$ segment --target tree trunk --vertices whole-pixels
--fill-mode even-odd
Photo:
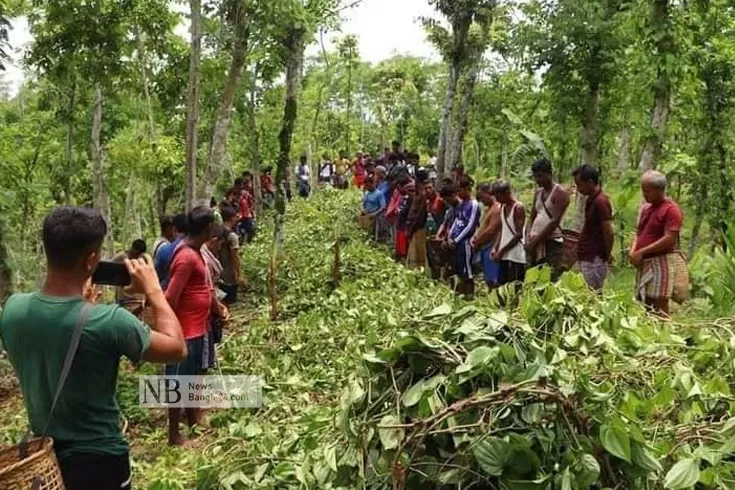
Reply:
[[[71,95],[68,108],[68,117],[67,134],[65,148],[65,167],[62,171],[62,183],[64,194],[63,199],[63,203],[69,207],[72,203],[72,177],[74,169],[73,154],[73,146],[75,127],[75,115],[77,91],[75,82],[73,83]]]
[[[107,244],[108,252],[112,252],[114,245],[110,207],[110,202],[107,183],[107,179],[101,143],[102,111],[102,92],[100,87],[96,85],[93,106],[93,115],[90,142],[90,158],[92,166],[93,207],[100,211],[108,225]]]
[[[480,72],[482,60],[481,57],[472,67],[467,75],[463,89],[463,96],[462,103],[459,109],[456,125],[454,125],[447,151],[446,161],[449,165],[450,169],[454,168],[461,163],[463,146],[464,139],[467,131],[469,115],[475,86]]]
[[[620,142],[617,165],[617,169],[618,173],[623,173],[630,169],[630,127],[626,124],[622,129],[620,135]]]
[[[304,44],[305,32],[301,28],[292,27],[287,34],[285,42],[289,55],[286,74],[286,94],[284,112],[279,139],[280,150],[276,174],[277,190],[275,204],[276,209],[270,272],[271,319],[275,319],[277,315],[276,281],[277,277],[278,263],[283,254],[285,212],[286,208],[286,198],[285,193],[286,177],[290,163],[292,139],[298,112],[298,98],[304,54]]]
[[[12,292],[12,276],[10,267],[8,261],[8,257],[7,248],[5,242],[6,234],[3,226],[4,222],[0,222],[0,304],[4,304],[5,300]]]
[[[256,204],[256,212],[259,216],[262,212],[262,203],[261,172],[260,137],[256,119],[257,83],[257,69],[253,70],[252,83],[248,111],[248,129],[250,134],[252,158],[252,169],[253,177],[254,197]]]
[[[651,124],[650,133],[645,139],[639,163],[639,170],[643,172],[654,169],[661,154],[663,142],[663,136],[669,115],[671,94],[671,80],[666,66],[667,58],[672,58],[674,45],[671,29],[669,11],[669,0],[653,0],[653,24],[656,30],[654,35],[658,58],[657,77],[653,90],[654,100],[651,116]]]
[[[249,33],[246,22],[246,18],[242,2],[238,1],[234,19],[235,36],[230,67],[222,92],[221,99],[213,131],[208,160],[204,175],[198,190],[198,198],[207,201],[212,197],[215,184],[222,174],[222,163],[225,153],[230,124],[232,119],[233,103],[242,74],[246,56]]]
[[[582,128],[581,141],[582,163],[593,166],[596,165],[598,120],[599,84],[591,81],[586,98]]]
[[[461,70],[461,66],[459,62],[454,62],[450,67],[446,94],[444,104],[439,139],[439,147],[437,155],[437,171],[440,181],[444,176],[446,169],[446,164],[447,150],[450,136],[452,116],[454,111],[455,98]]]
[[[195,205],[195,197],[197,174],[197,128],[199,113],[199,104],[198,106],[201,51],[201,0],[190,0],[191,16],[190,34],[191,32],[189,78],[187,92],[187,118],[186,141],[186,210],[190,211]]]
[[[503,131],[501,135],[501,156],[500,177],[504,180],[509,180],[510,176],[509,174],[508,161],[509,161],[508,154],[508,140],[507,131]]]
[[[349,156],[350,155],[351,128],[351,122],[350,120],[352,112],[352,55],[351,50],[348,56],[350,56],[348,62],[347,95],[347,116],[346,121],[345,150]]]

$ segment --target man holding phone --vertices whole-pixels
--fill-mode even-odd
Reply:
[[[90,280],[100,261],[101,249],[108,228],[99,211],[87,208],[61,207],[51,212],[43,222],[43,240],[47,261],[47,272],[43,288],[39,292],[12,295],[7,301],[0,320],[0,337],[19,380],[31,427],[39,436],[48,424],[47,435],[52,437],[67,490],[108,489],[128,489],[131,485],[129,448],[120,428],[120,412],[115,396],[120,358],[124,356],[133,361],[176,362],[186,358],[187,351],[179,322],[161,290],[156,273],[149,258],[128,259],[124,262],[131,279],[131,290],[145,295],[155,319],[150,328],[118,305],[96,305],[85,307]],[[81,340],[55,410],[51,413],[53,399],[73,332],[78,322],[83,326]]]

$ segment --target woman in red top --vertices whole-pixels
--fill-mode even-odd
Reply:
[[[354,175],[353,184],[359,189],[363,189],[366,174],[364,157],[362,152],[358,152],[352,166]]]
[[[166,376],[195,376],[203,373],[204,349],[204,338],[207,333],[209,317],[212,310],[212,289],[206,264],[201,252],[202,245],[209,240],[214,218],[212,210],[206,207],[197,207],[190,212],[188,218],[189,231],[186,238],[182,240],[174,252],[170,267],[169,282],[166,292],[166,297],[180,322],[187,345],[188,358],[180,364],[166,366]],[[169,445],[182,445],[186,442],[179,430],[181,415],[180,408],[172,408],[168,410],[169,420]],[[192,427],[200,422],[201,410],[193,408],[186,408],[188,423]]]

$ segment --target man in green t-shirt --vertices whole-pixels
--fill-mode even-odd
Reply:
[[[149,258],[124,259],[132,280],[131,291],[144,294],[155,318],[153,330],[118,305],[94,305],[89,312],[74,361],[53,414],[49,414],[73,330],[84,304],[90,279],[100,260],[102,243],[107,232],[106,223],[98,211],[84,208],[62,207],[51,212],[43,224],[43,239],[48,265],[44,286],[40,291],[28,294],[17,294],[8,299],[0,317],[0,338],[17,375],[32,430],[39,436],[48,423],[47,435],[52,436],[67,490],[105,489],[130,489],[129,449],[120,428],[120,412],[115,396],[120,357],[125,356],[132,361],[177,362],[186,358],[187,352],[180,324],[161,290],[155,270]]]

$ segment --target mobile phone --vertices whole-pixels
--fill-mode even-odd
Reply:
[[[131,284],[131,277],[125,264],[120,262],[105,261],[101,261],[95,271],[92,278],[92,283],[99,285],[122,286],[127,286]]]

